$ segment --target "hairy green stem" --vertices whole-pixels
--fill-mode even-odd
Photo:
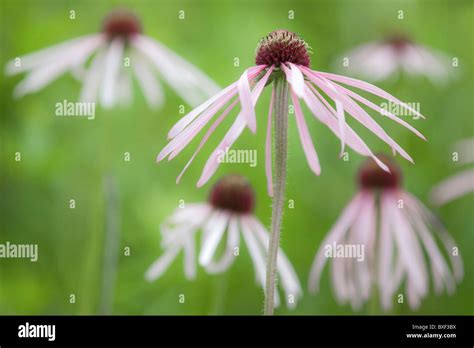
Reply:
[[[265,299],[264,312],[265,315],[273,315],[274,307],[274,296],[276,284],[276,278],[277,262],[283,209],[286,178],[287,140],[288,106],[288,84],[284,76],[280,76],[274,80],[275,90],[273,105],[274,115],[275,139],[275,165],[273,189],[272,219],[271,223],[269,247],[268,251],[266,275]]]

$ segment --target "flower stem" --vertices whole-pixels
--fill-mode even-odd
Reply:
[[[274,80],[275,85],[274,106],[273,104],[274,116],[275,138],[275,173],[273,191],[272,218],[267,262],[264,315],[273,315],[274,307],[274,297],[276,282],[277,259],[279,246],[280,233],[284,200],[286,177],[287,143],[288,102],[288,84],[284,76],[280,76]]]
[[[99,314],[106,315],[110,315],[112,311],[115,284],[116,280],[119,255],[120,233],[119,201],[117,184],[113,176],[106,176],[104,180],[105,202],[105,233],[103,247],[103,261],[100,298],[99,305]]]

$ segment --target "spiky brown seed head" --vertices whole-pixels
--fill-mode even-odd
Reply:
[[[137,16],[131,12],[123,9],[116,9],[109,13],[105,18],[103,22],[102,29],[103,33],[105,33],[109,39],[119,37],[127,40],[133,36],[142,32],[141,23]]]
[[[361,187],[367,189],[378,189],[399,188],[402,182],[402,174],[400,169],[394,161],[387,156],[378,154],[380,155],[375,155],[390,169],[390,173],[387,172],[380,168],[376,162],[371,158],[365,161],[360,168],[358,174],[358,182]]]
[[[255,201],[254,191],[248,180],[243,176],[231,174],[233,175],[227,175],[222,178],[213,186],[208,199],[209,203],[216,208],[222,209],[241,214],[249,213],[253,212]]]
[[[275,67],[279,67],[283,63],[289,62],[307,67],[310,67],[309,47],[306,42],[295,33],[285,30],[277,30],[270,33],[259,41],[256,51],[256,65],[275,65]]]

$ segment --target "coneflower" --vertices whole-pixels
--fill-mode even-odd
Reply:
[[[247,126],[254,133],[258,127],[254,108],[265,86],[272,86],[272,94],[266,126],[266,171],[268,192],[273,197],[273,205],[270,246],[267,273],[265,312],[270,315],[273,311],[273,298],[277,255],[286,177],[288,102],[290,97],[294,106],[296,122],[302,146],[311,170],[319,176],[321,170],[318,156],[312,142],[300,103],[302,99],[317,120],[326,125],[341,141],[341,155],[346,144],[356,152],[365,156],[371,156],[384,170],[388,170],[387,166],[376,157],[365,143],[346,122],[345,114],[350,115],[391,147],[394,153],[398,152],[405,158],[412,161],[411,157],[383,129],[361,106],[359,102],[405,127],[420,137],[425,138],[419,132],[403,120],[342,85],[354,87],[395,103],[421,117],[419,113],[386,92],[366,82],[338,75],[311,70],[309,45],[296,34],[285,30],[277,30],[269,34],[259,42],[256,53],[256,65],[247,69],[239,79],[180,119],[169,132],[170,141],[157,157],[158,161],[175,158],[211,120],[215,118],[192,157],[176,181],[178,181],[214,131],[236,106],[240,103],[240,111],[224,138],[208,159],[197,185],[203,186],[218,169],[220,153],[231,147]],[[274,129],[275,163],[275,179],[272,174],[272,157],[271,152],[273,127]],[[222,109],[220,116],[213,117]],[[334,108],[329,101],[335,102]]]
[[[344,55],[348,58],[347,72],[375,81],[386,79],[398,74],[402,71],[409,75],[420,75],[425,76],[434,83],[438,84],[444,82],[449,78],[452,65],[451,59],[445,53],[415,42],[411,38],[406,35],[400,34],[395,34],[379,41],[366,43],[359,46]]]
[[[157,108],[163,104],[164,98],[162,89],[156,78],[157,72],[166,83],[181,97],[190,104],[194,106],[201,102],[207,97],[218,91],[216,84],[184,59],[157,41],[143,34],[141,22],[137,16],[125,9],[117,9],[108,14],[103,21],[101,32],[81,37],[14,59],[7,63],[6,74],[28,73],[26,77],[14,90],[14,96],[19,97],[38,91],[66,72],[73,71],[82,79],[83,85],[80,100],[86,102],[92,102],[99,100],[102,106],[111,107],[117,104],[130,102],[132,96],[131,87],[131,77],[134,76],[138,82],[150,107]],[[130,59],[130,67],[124,67],[124,59],[127,55]],[[96,53],[89,66],[85,68],[88,58]]]
[[[160,277],[182,249],[184,256],[184,273],[189,280],[194,279],[196,272],[196,260],[210,274],[226,272],[236,259],[235,249],[239,247],[241,235],[245,242],[254,266],[256,278],[261,287],[265,289],[265,262],[269,241],[268,231],[254,215],[255,199],[254,191],[247,179],[238,175],[227,175],[219,180],[212,189],[207,202],[188,204],[183,208],[177,208],[175,213],[161,226],[163,255],[152,264],[146,273],[146,278],[151,281]],[[283,251],[279,250],[277,269],[285,295],[285,302],[289,308],[294,308],[302,294],[302,290],[297,276],[291,264]],[[201,245],[196,258],[196,242],[197,234],[202,230]],[[278,293],[275,289],[275,306],[279,305],[280,301]],[[220,246],[224,249],[222,253],[217,252]]]
[[[390,169],[390,173],[380,169],[376,163],[370,159],[361,166],[358,177],[359,191],[346,208],[321,244],[313,263],[309,279],[309,287],[312,292],[318,291],[320,278],[326,262],[331,262],[331,277],[337,300],[342,304],[349,302],[356,311],[378,291],[382,309],[389,310],[393,305],[394,295],[404,283],[409,306],[413,309],[418,308],[422,299],[428,294],[430,273],[434,284],[434,290],[438,294],[445,290],[450,294],[454,292],[456,285],[463,277],[462,261],[456,244],[438,219],[414,196],[402,188],[402,174],[397,165],[386,157],[380,157]],[[346,245],[351,247],[364,246],[364,258],[357,259],[352,255],[344,255],[330,259],[333,254],[325,252],[334,245],[340,246],[343,251]],[[451,262],[448,264],[438,244],[442,245]]]

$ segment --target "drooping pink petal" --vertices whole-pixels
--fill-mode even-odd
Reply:
[[[167,249],[163,255],[152,264],[146,272],[145,276],[148,281],[152,281],[160,277],[166,270],[171,263],[175,258],[181,249],[178,245],[174,246],[174,247]]]
[[[378,264],[377,271],[377,282],[380,293],[380,299],[384,310],[389,310],[392,306],[392,302],[393,288],[390,283],[393,272],[392,260],[394,256],[394,242],[390,228],[390,215],[387,209],[390,209],[385,200],[381,200],[380,209],[379,259],[377,263]]]
[[[443,290],[443,283],[445,283],[449,294],[453,294],[455,287],[455,281],[453,276],[452,276],[448,266],[438,248],[427,226],[420,215],[419,217],[417,210],[412,207],[413,202],[405,197],[405,207],[413,224],[416,228],[414,229],[418,234],[423,245],[427,252],[432,271],[433,279],[435,285],[435,289],[438,294]]]
[[[230,217],[229,224],[227,232],[227,238],[226,247],[224,252],[220,259],[216,261],[211,260],[206,267],[206,271],[210,273],[219,273],[223,272],[229,268],[236,258],[234,254],[235,250],[239,245],[239,241],[240,237],[237,217],[234,215]]]
[[[425,118],[425,117],[405,103],[402,102],[390,94],[379,88],[369,83],[356,79],[335,74],[325,72],[313,71],[306,69],[314,74],[320,75],[330,80],[336,81],[361,89],[385,99],[397,104],[403,107],[411,112],[418,117]]]
[[[414,290],[417,293],[423,296],[425,295],[428,289],[428,282],[426,269],[422,251],[418,240],[405,216],[400,210],[404,209],[397,206],[399,197],[395,192],[384,192],[382,195],[382,199],[386,201],[387,207],[390,207],[389,212],[391,219],[391,225],[396,226],[396,231],[393,231],[393,236],[397,246],[397,250],[400,254],[400,258],[403,263],[408,275],[408,283],[413,284]]]
[[[198,87],[203,90],[205,94],[209,95],[213,95],[219,90],[219,86],[205,74],[201,70],[197,68],[175,52],[159,42],[149,37],[143,37],[153,43],[158,47],[162,54],[163,58],[170,62],[170,66],[175,66],[177,70],[181,72],[182,78],[186,78],[186,82],[193,85]]]
[[[265,261],[266,257],[266,250],[254,235],[251,223],[248,216],[244,215],[240,217],[240,224],[242,229],[242,233],[253,262],[256,274],[256,280],[258,284],[259,282],[261,286],[265,291],[266,285],[266,265]],[[275,287],[274,292],[274,307],[278,307],[280,304],[280,298],[277,287]]]
[[[204,185],[216,171],[220,163],[219,164],[218,158],[221,152],[231,147],[232,145],[237,139],[245,128],[246,122],[240,114],[234,122],[222,141],[210,156],[205,165],[201,176],[198,181],[197,186],[200,187]]]
[[[164,222],[167,224],[180,224],[184,222],[188,225],[193,222],[200,224],[202,219],[205,219],[212,209],[209,204],[203,203],[187,203],[185,208],[177,208],[169,218]]]
[[[439,205],[443,205],[469,193],[474,192],[474,169],[468,169],[447,179],[443,181],[436,186],[431,193],[431,199],[435,204]]]
[[[258,244],[257,240],[253,234],[248,222],[242,215],[239,219],[242,234],[253,262],[255,271],[256,281],[260,284],[262,288],[265,288],[265,275],[266,273],[265,258],[261,249]]]
[[[117,38],[112,41],[109,46],[105,59],[105,67],[101,90],[100,99],[102,105],[107,108],[112,107],[116,103],[117,97],[117,83],[122,63],[124,47],[124,42],[120,39]]]
[[[374,110],[378,112],[382,115],[387,117],[402,125],[422,139],[426,140],[425,136],[422,134],[415,128],[405,121],[394,115],[386,110],[383,109],[377,105],[371,102],[363,97],[344,87],[337,84],[337,88],[342,90],[346,94],[354,99],[355,99],[366,105]]]
[[[337,89],[338,86],[326,79],[317,76],[313,74],[307,74],[308,78],[331,98],[335,100],[338,99],[343,105],[346,110],[359,122],[374,133],[378,137],[389,145],[395,150],[400,153],[403,157],[412,162],[413,161],[406,151],[399,146],[383,129],[379,124],[368,115],[366,111],[362,109],[359,105],[341,91]]]
[[[191,280],[195,279],[196,275],[196,254],[195,237],[192,233],[190,236],[183,241],[184,261],[184,272],[187,279]]]
[[[105,50],[101,49],[93,59],[92,63],[85,76],[81,94],[79,98],[80,102],[96,102],[99,88],[103,74],[104,67],[105,54]]]
[[[131,72],[128,70],[121,70],[117,78],[117,104],[123,106],[128,106],[131,104],[133,97],[132,85],[131,76]]]
[[[295,111],[295,116],[302,146],[307,159],[309,165],[312,171],[318,175],[320,175],[321,169],[318,157],[309,133],[299,101],[297,95],[294,93],[292,93],[292,99]]]
[[[342,260],[345,268],[345,274],[347,285],[348,294],[351,305],[354,311],[358,311],[362,308],[363,300],[362,295],[358,288],[358,285],[356,281],[357,275],[356,276],[357,271],[356,264],[352,258],[347,258]],[[352,243],[346,241],[345,244]]]
[[[182,131],[200,115],[210,108],[214,103],[221,101],[228,98],[229,96],[233,96],[237,94],[236,83],[233,83],[222,91],[217,94],[199,106],[194,109],[186,115],[179,120],[171,129],[168,133],[168,138],[172,139],[179,135]]]
[[[208,123],[221,108],[231,100],[234,96],[234,94],[229,94],[224,96],[217,101],[210,107],[200,115],[193,121],[179,134],[170,141],[163,149],[157,157],[157,161],[160,161],[168,155],[170,160],[180,153],[197,135]]]
[[[422,202],[418,200],[415,196],[405,193],[405,198],[409,203],[412,209],[416,210],[418,215],[423,219],[425,223],[430,225],[434,227],[433,230],[439,239],[443,244],[451,262],[455,277],[458,282],[463,278],[464,273],[464,269],[462,259],[460,253],[454,254],[454,248],[459,249],[459,248],[453,239],[443,225],[435,215],[424,206]]]
[[[279,248],[277,260],[277,268],[279,276],[279,279],[288,298],[291,294],[294,298],[293,302],[286,301],[289,308],[294,308],[296,305],[296,301],[303,293],[298,277],[293,267],[288,258],[281,248]],[[253,230],[265,250],[267,250],[269,245],[269,234],[266,228],[254,216],[249,216],[248,219],[249,223],[253,228]]]
[[[310,91],[308,89],[305,93],[305,102],[308,107],[316,118],[322,123],[327,125],[334,134],[340,138],[338,123],[335,116],[336,112],[319,93],[315,88]],[[346,140],[347,145],[357,152],[363,155],[372,157],[377,164],[385,171],[390,172],[387,166],[375,156],[363,140],[353,131],[351,127],[346,123],[347,137]],[[308,88],[313,88],[308,82],[307,84]]]
[[[304,78],[302,73],[296,64],[290,63],[289,64],[291,68],[291,73],[289,74],[294,93],[300,98],[303,98],[304,91],[305,89],[304,82]],[[286,68],[283,64],[282,67],[283,69],[287,69]]]
[[[340,157],[342,157],[344,153],[345,145],[345,116],[344,107],[342,103],[337,99],[335,101],[336,106],[337,116],[339,127],[340,136],[341,144],[341,148]]]
[[[230,148],[232,145],[240,135],[244,129],[246,124],[245,120],[244,120],[241,112],[239,114],[231,127],[221,142],[211,155],[206,163],[200,178],[198,182],[197,186],[200,187],[206,183],[218,168],[219,164],[218,158],[221,152],[228,148]],[[269,77],[273,70],[273,66],[268,69],[266,73],[258,82],[252,91],[252,100],[255,105]]]
[[[204,230],[204,234],[202,240],[201,250],[199,256],[199,261],[200,265],[205,266],[209,264],[212,259],[217,247],[219,244],[226,229],[230,217],[227,212],[221,211],[216,217],[212,224],[206,224]]]
[[[161,77],[168,83],[171,88],[189,104],[194,106],[200,103],[207,97],[214,94],[218,91],[218,86],[210,79],[198,69],[190,64],[177,54],[155,40],[142,34],[137,34],[129,41],[131,46],[149,58],[159,72]]]
[[[353,224],[348,236],[350,245],[364,246],[363,255],[362,253],[363,259],[358,259],[360,258],[350,260],[353,267],[352,276],[354,285],[354,289],[359,295],[361,302],[364,302],[369,299],[372,287],[372,265],[376,262],[373,258],[374,254],[374,242],[376,238],[376,211],[374,206],[375,200],[374,195],[367,194],[361,203],[360,210],[360,214]]]
[[[408,278],[406,286],[407,292],[408,303],[412,311],[413,310],[417,310],[419,307],[421,303],[421,297],[422,297],[415,285],[415,283],[411,280],[413,279]]]
[[[83,64],[92,53],[103,43],[103,36],[90,36],[92,37],[85,38],[67,49],[64,53],[51,58],[51,60],[33,68],[30,72],[15,88],[13,93],[16,98],[19,98],[29,93],[35,92],[47,85],[60,76],[60,75],[76,66]]]
[[[55,62],[66,62],[67,58],[71,57],[71,53],[75,53],[76,55],[83,50],[89,50],[88,47],[92,46],[97,48],[103,44],[106,38],[101,34],[92,34],[73,39],[45,48],[29,54],[19,57],[19,62],[17,59],[13,59],[8,62],[5,67],[5,74],[10,75],[17,74],[28,70],[32,71],[44,68],[48,65],[54,65]]]
[[[223,112],[215,121],[208,130],[190,159],[185,166],[177,178],[176,183],[179,183],[183,175],[194,159],[205,144],[214,131],[226,117],[235,106],[238,102],[238,100],[236,100],[228,106]]]
[[[347,273],[346,260],[337,257],[332,260],[330,273],[332,281],[333,286],[333,290],[336,294],[336,298],[339,304],[344,304],[350,299],[351,295],[351,290],[347,278]],[[343,235],[340,240],[341,244],[345,244],[345,238]]]
[[[162,106],[164,101],[164,96],[163,91],[160,85],[152,71],[150,65],[145,57],[141,54],[137,52],[131,58],[131,62],[132,68],[135,74],[136,79],[141,87],[146,100],[149,106],[156,109]]]
[[[292,68],[291,73],[283,66],[282,68],[293,87],[293,89],[297,88],[300,92],[296,92],[297,96],[304,99],[307,89],[304,83],[304,77],[302,73],[295,65],[290,63]],[[345,121],[344,108],[342,103],[338,99],[334,99],[336,106],[337,113],[333,114],[335,115],[338,121],[339,127],[339,137],[341,141],[341,149],[340,156],[342,156],[344,152],[345,138]],[[335,89],[331,85],[329,87]]]
[[[256,132],[256,118],[255,113],[254,106],[252,102],[251,93],[249,82],[248,72],[247,68],[241,76],[237,84],[241,106],[241,111],[246,122],[250,130],[254,133]]]
[[[272,91],[269,109],[267,124],[266,140],[265,151],[265,169],[267,181],[267,191],[270,197],[273,197],[273,185],[272,164],[272,153],[271,149],[272,143],[272,122],[273,106],[275,95],[274,97],[275,91],[273,86]]]
[[[339,137],[341,141],[341,148],[340,157],[342,157],[344,153],[345,143],[345,131],[346,127],[345,116],[344,106],[339,99],[334,99],[334,100],[336,107],[336,113],[334,113],[338,121],[339,129]],[[335,90],[335,86],[331,84],[327,85],[332,89]]]
[[[218,93],[194,109],[186,115],[179,120],[172,128],[167,135],[170,139],[175,137],[178,134],[190,123],[200,114],[213,104],[215,102],[228,94],[236,95],[237,91],[237,82],[235,82],[228,86]],[[248,74],[249,78],[253,78],[259,74],[266,66],[256,66],[250,69],[252,69]]]
[[[322,270],[327,260],[325,256],[325,246],[334,243],[339,243],[339,242],[353,222],[359,211],[360,203],[364,198],[364,193],[358,193],[352,200],[344,210],[321,244],[312,264],[308,284],[309,282],[309,288],[311,292],[316,292],[319,288],[319,281]]]

